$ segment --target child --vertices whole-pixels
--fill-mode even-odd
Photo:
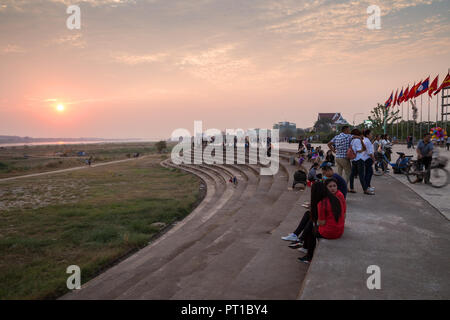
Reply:
[[[335,157],[330,149],[329,151],[328,149],[326,156],[325,161],[329,163],[333,166],[335,165]]]
[[[319,167],[319,165],[318,163],[314,163],[311,168],[308,174],[308,180],[311,182],[315,182],[317,179],[317,171]]]
[[[305,155],[305,153],[303,152],[301,152],[298,159],[298,163],[300,170],[301,170],[306,173],[307,173],[307,171],[305,167],[303,165],[304,161],[306,160]]]

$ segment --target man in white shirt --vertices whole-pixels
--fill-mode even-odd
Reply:
[[[364,154],[365,168],[365,175],[366,185],[368,189],[369,192],[374,193],[374,189],[371,185],[371,181],[373,174],[373,165],[375,161],[374,151],[374,147],[371,141],[372,136],[371,131],[372,130],[366,129],[363,133],[364,137],[363,142],[367,149]]]
[[[351,133],[353,137],[351,144],[351,146],[356,156],[352,161],[352,171],[350,177],[350,188],[349,193],[357,193],[354,189],[354,178],[358,173],[359,178],[364,194],[373,195],[373,191],[369,191],[366,183],[365,170],[365,160],[369,157],[367,153],[367,149],[363,141],[363,135],[359,129],[354,129]]]

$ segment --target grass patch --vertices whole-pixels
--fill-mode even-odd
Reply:
[[[34,202],[47,197],[49,192],[71,197],[75,193],[76,199],[70,204],[51,202],[43,207],[27,209],[20,207],[0,211],[0,299],[49,299],[56,298],[67,292],[66,283],[67,278],[66,269],[69,265],[79,265],[82,272],[82,283],[86,282],[104,268],[123,255],[146,245],[151,237],[159,233],[159,228],[151,225],[156,222],[162,222],[168,225],[186,216],[199,200],[199,180],[193,176],[159,167],[160,155],[130,162],[55,175],[42,176],[5,182],[1,185],[6,195],[11,190],[19,189],[23,194],[20,199],[33,196]],[[85,192],[77,192],[83,185],[87,188]],[[77,185],[75,191],[68,186]]]

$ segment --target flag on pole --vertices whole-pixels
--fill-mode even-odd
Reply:
[[[397,105],[400,105],[400,103],[404,102],[402,101],[403,97],[403,86],[402,89],[398,97],[397,101]]]
[[[385,108],[388,108],[392,102],[393,96],[393,90],[389,98],[388,97],[388,101],[387,99],[385,103]]]
[[[397,103],[398,94],[398,90],[397,88],[396,92],[393,104],[392,104],[393,106],[394,108]]]
[[[435,95],[437,95],[443,88],[450,87],[450,73],[448,73],[446,77],[440,86],[436,91],[434,94]]]
[[[433,92],[437,90],[438,83],[438,79],[439,75],[438,74],[431,84],[429,88],[429,92],[428,90],[429,97],[431,97],[433,93]]]
[[[417,87],[415,97],[417,97],[421,95],[427,91],[429,87],[429,77],[425,80]]]
[[[409,99],[413,99],[415,96],[417,88],[420,86],[421,82],[420,81],[417,85],[415,84],[410,90],[409,95]]]
[[[409,98],[409,84],[408,86],[405,90],[404,95],[402,99],[402,102],[407,102]]]

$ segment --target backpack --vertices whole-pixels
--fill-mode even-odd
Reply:
[[[306,173],[300,170],[299,170],[295,172],[294,177],[294,181],[297,182],[302,182],[306,184],[307,180],[307,176]]]

